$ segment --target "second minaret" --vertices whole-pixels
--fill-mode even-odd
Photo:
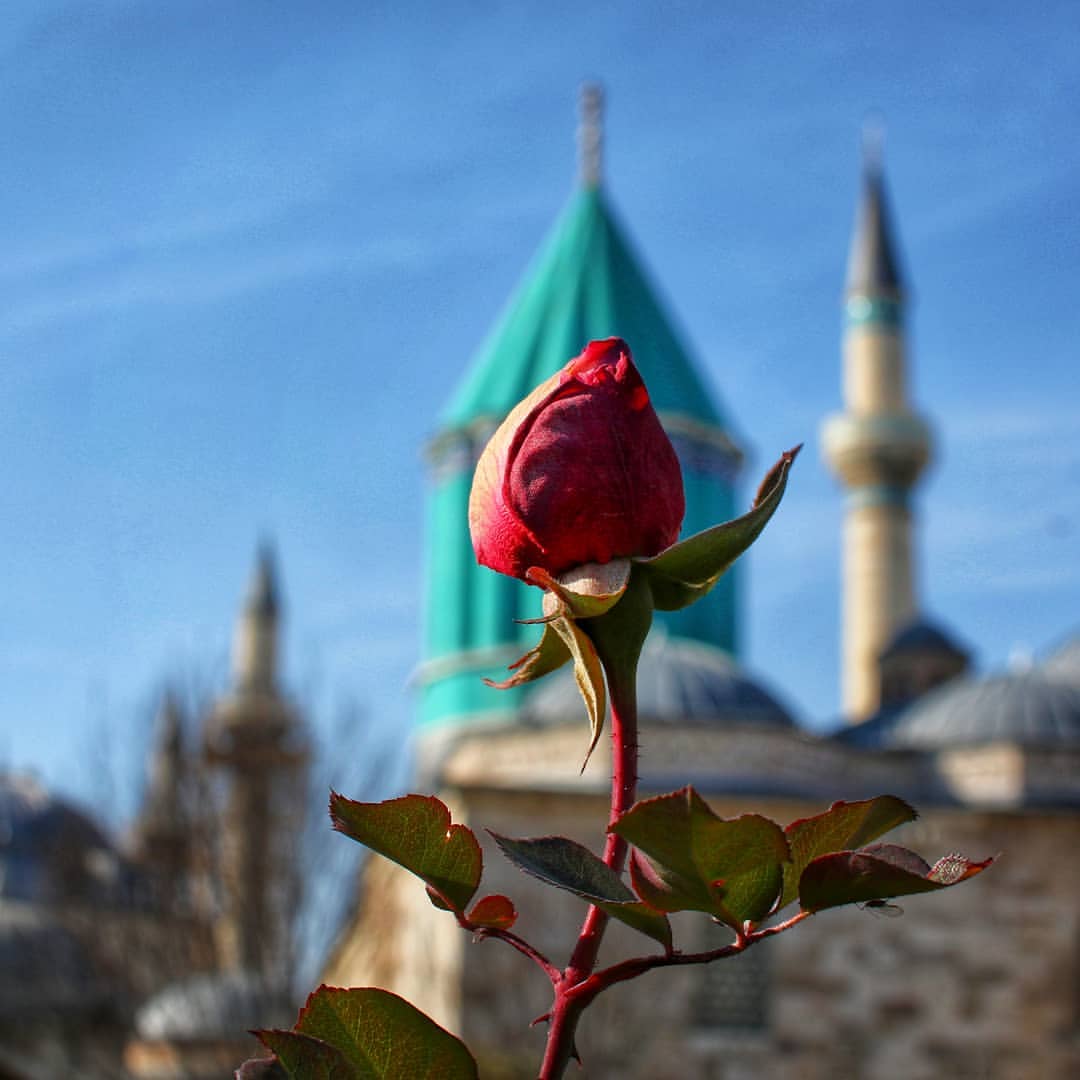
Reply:
[[[871,716],[880,705],[879,653],[894,633],[914,617],[916,610],[910,493],[932,454],[929,426],[911,410],[907,399],[904,320],[906,296],[890,225],[878,148],[865,148],[862,193],[850,254],[845,294],[844,363],[844,412],[827,418],[822,439],[824,456],[847,490],[843,551],[843,705],[846,716],[855,723]]]

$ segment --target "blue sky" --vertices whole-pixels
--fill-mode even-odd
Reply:
[[[355,702],[390,736],[407,731],[411,707],[406,681],[418,658],[424,443],[456,381],[573,187],[576,89],[584,77],[603,80],[609,97],[606,167],[612,198],[754,459],[744,493],[780,449],[807,441],[785,508],[750,557],[746,659],[813,724],[838,713],[839,495],[816,451],[820,419],[840,404],[840,292],[856,194],[860,124],[872,110],[886,119],[886,169],[914,302],[911,339],[912,396],[938,430],[940,459],[918,498],[923,605],[975,648],[982,668],[1001,667],[1016,650],[1043,650],[1080,625],[1080,330],[1077,178],[1080,174],[1080,13],[1073,3],[1041,3],[1037,16],[1010,4],[651,4],[460,4],[39,2],[5,4],[0,21],[0,461],[0,760],[85,797],[97,791],[91,749],[107,730],[124,785],[132,785],[162,681],[221,679],[234,615],[260,534],[276,540],[288,603],[288,681],[326,729],[341,702]]]

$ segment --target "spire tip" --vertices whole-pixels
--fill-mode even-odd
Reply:
[[[587,188],[598,188],[602,182],[603,120],[604,93],[601,84],[594,82],[585,82],[580,91],[580,115],[578,133],[579,169],[581,184]]]
[[[864,168],[867,174],[876,175],[880,173],[882,169],[885,137],[885,124],[882,115],[876,112],[871,112],[864,120],[861,139]]]

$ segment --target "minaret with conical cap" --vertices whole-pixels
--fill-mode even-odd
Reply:
[[[165,691],[158,716],[155,743],[148,765],[148,781],[141,809],[135,826],[134,855],[148,876],[161,906],[180,910],[188,903],[194,830],[191,782],[188,757],[184,743],[183,718],[175,694]]]
[[[286,979],[291,964],[292,926],[299,884],[297,862],[299,834],[306,804],[306,765],[310,754],[304,724],[278,687],[279,596],[272,554],[266,545],[260,549],[247,598],[236,625],[233,649],[233,688],[213,709],[204,728],[204,751],[207,764],[225,774],[226,808],[221,843],[223,914],[217,933],[222,967],[251,972],[271,981]]]
[[[477,722],[514,722],[528,687],[498,693],[483,685],[481,677],[504,678],[507,666],[535,643],[536,629],[514,621],[540,616],[540,591],[477,565],[471,546],[467,520],[469,490],[477,458],[493,430],[524,396],[578,354],[590,340],[619,336],[628,341],[658,413],[683,463],[687,510],[683,534],[700,530],[735,515],[734,489],[742,458],[723,413],[699,376],[699,367],[660,300],[612,207],[603,182],[602,92],[593,84],[583,88],[578,136],[579,170],[577,190],[452,397],[430,447],[431,485],[428,501],[428,542],[425,660],[420,670],[422,733],[451,732]],[[705,600],[683,611],[657,616],[670,633],[733,652],[737,651],[736,573],[727,575]]]
[[[248,694],[275,695],[276,689],[279,602],[272,553],[265,544],[260,549],[247,600],[236,626],[233,645],[233,674],[237,689]]]
[[[862,194],[849,258],[845,297],[844,366],[844,412],[826,420],[822,442],[825,457],[847,490],[843,551],[843,707],[850,720],[858,722],[874,714],[880,703],[878,655],[896,630],[912,618],[916,610],[910,493],[930,458],[931,440],[927,424],[912,411],[907,398],[904,318],[906,295],[889,218],[878,138],[868,133],[864,138]]]

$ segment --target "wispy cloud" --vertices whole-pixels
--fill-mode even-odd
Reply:
[[[1002,592],[1020,592],[1080,588],[1080,568],[1073,559],[1062,557],[1057,564],[1038,563],[1019,567],[1008,567],[984,573],[979,580],[985,588]]]
[[[148,255],[165,256],[193,244],[217,239],[226,240],[238,234],[245,234],[280,218],[297,205],[297,200],[268,199],[248,201],[223,209],[219,206],[198,208],[182,216],[128,227],[121,232],[87,237],[43,247],[39,245],[14,252],[9,248],[0,259],[0,281],[15,280],[25,285],[37,278],[48,278],[108,266],[122,260]]]
[[[906,224],[912,243],[924,246],[934,244],[960,231],[969,231],[990,221],[998,220],[1012,207],[1037,195],[1058,178],[1060,171],[1056,167],[1039,165],[1022,172],[1013,171],[987,177],[978,185],[967,185],[953,198],[942,201],[920,215],[913,215]]]
[[[213,303],[294,280],[330,274],[365,274],[405,271],[425,264],[433,253],[423,241],[414,236],[388,236],[358,248],[335,244],[283,248],[264,254],[248,254],[223,261],[218,257],[188,259],[178,265],[151,265],[135,270],[104,272],[85,282],[38,289],[29,298],[12,302],[5,311],[0,307],[0,333],[21,334],[54,323],[112,315],[136,308],[157,307],[183,308]]]

